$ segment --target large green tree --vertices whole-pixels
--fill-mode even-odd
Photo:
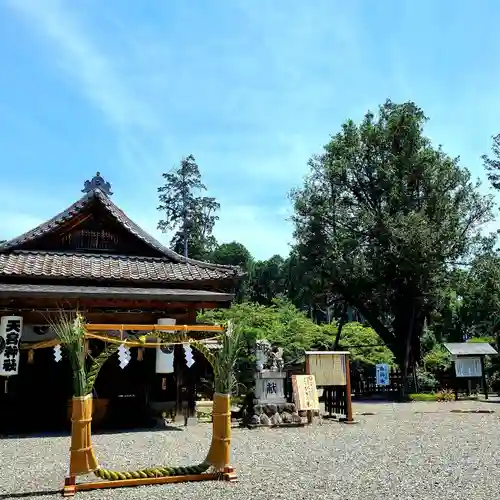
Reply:
[[[500,257],[497,252],[489,252],[476,257],[464,278],[458,291],[460,298],[460,322],[465,337],[485,337],[500,338]]]
[[[171,241],[171,246],[176,252],[195,259],[206,259],[215,247],[216,241],[212,233],[215,223],[218,219],[217,212],[221,207],[215,198],[202,195],[207,189],[202,181],[200,170],[193,156],[189,155],[181,160],[180,165],[169,172],[161,174],[165,183],[158,188],[160,204],[157,209],[164,214],[164,218],[158,222],[158,227],[162,232],[175,231],[174,235]]]
[[[388,101],[379,108],[378,117],[369,111],[359,125],[348,119],[325,147],[323,153],[312,158],[309,163],[310,171],[302,187],[291,193],[295,211],[294,217],[296,242],[295,251],[300,259],[304,277],[309,282],[313,294],[322,305],[341,298],[357,309],[376,331],[394,354],[399,365],[407,372],[411,359],[418,360],[420,356],[420,341],[426,318],[436,305],[436,298],[446,282],[451,268],[472,255],[482,225],[491,219],[492,200],[478,193],[477,185],[472,183],[469,172],[459,164],[459,159],[450,157],[439,148],[434,147],[423,132],[426,117],[421,109],[411,102],[396,104]]]
[[[218,264],[238,266],[247,274],[245,278],[238,283],[235,295],[235,299],[237,302],[241,302],[247,299],[250,295],[250,278],[252,271],[254,262],[251,254],[247,248],[242,244],[238,242],[230,242],[217,245],[210,257],[211,261]]]
[[[280,297],[285,297],[287,294],[286,286],[287,282],[287,261],[279,255],[273,255],[270,259],[262,261],[257,261],[253,266],[249,277],[250,285],[250,299],[253,301],[263,305],[271,305],[274,299]]]
[[[228,243],[223,243],[216,246],[211,255],[211,260],[216,263],[226,265],[232,265],[241,267],[245,271],[249,271],[250,268],[253,261],[252,256],[248,249],[241,243],[235,241]]]

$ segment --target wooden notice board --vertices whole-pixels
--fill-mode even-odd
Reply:
[[[315,375],[292,375],[292,384],[294,400],[297,411],[304,411],[308,410],[315,411],[319,411],[319,401],[315,378]]]
[[[306,354],[308,365],[308,373],[315,375],[316,383],[318,387],[331,386],[345,386],[347,382],[346,355],[349,353],[343,352],[306,352]]]

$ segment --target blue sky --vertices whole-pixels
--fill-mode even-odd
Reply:
[[[495,34],[500,20],[500,3],[493,1],[409,1],[259,0],[151,0],[142,3],[136,0],[1,0],[0,5],[0,147],[3,177],[0,187],[0,239],[13,237],[45,220],[78,199],[84,181],[98,171],[112,184],[114,201],[134,220],[166,243],[169,235],[157,234],[156,190],[162,175],[187,154],[195,155],[210,193],[220,201],[222,208],[215,233],[220,241],[242,241],[258,259],[288,251],[292,228],[286,218],[291,213],[286,193],[306,174],[308,158],[323,146],[346,118],[360,119],[368,108],[374,109],[389,96],[393,101],[415,100],[431,119],[426,132],[450,154],[459,155],[475,176],[483,176],[480,155],[490,149],[492,135],[500,131],[500,102],[498,97],[500,38]]]

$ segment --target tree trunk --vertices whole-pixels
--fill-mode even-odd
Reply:
[[[334,351],[338,350],[341,336],[342,329],[344,325],[347,321],[347,310],[348,306],[346,302],[344,304],[340,319],[333,349]]]

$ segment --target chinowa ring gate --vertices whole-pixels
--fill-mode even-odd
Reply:
[[[72,386],[72,375],[70,363],[58,345],[50,325],[64,311],[70,314],[79,311],[88,323],[131,325],[165,324],[190,325],[195,324],[197,311],[230,306],[235,287],[242,274],[238,268],[187,259],[165,247],[139,227],[112,201],[110,185],[99,174],[85,183],[82,197],[64,211],[32,230],[3,244],[0,249],[0,432],[44,430],[68,425]],[[182,344],[160,349],[132,348],[125,362],[119,353],[105,363],[97,380],[94,393],[95,402],[94,425],[126,426],[143,425],[163,412],[178,415],[192,408],[197,397],[211,397],[211,369],[202,355]],[[87,348],[90,356],[102,350],[102,340],[89,339]]]

